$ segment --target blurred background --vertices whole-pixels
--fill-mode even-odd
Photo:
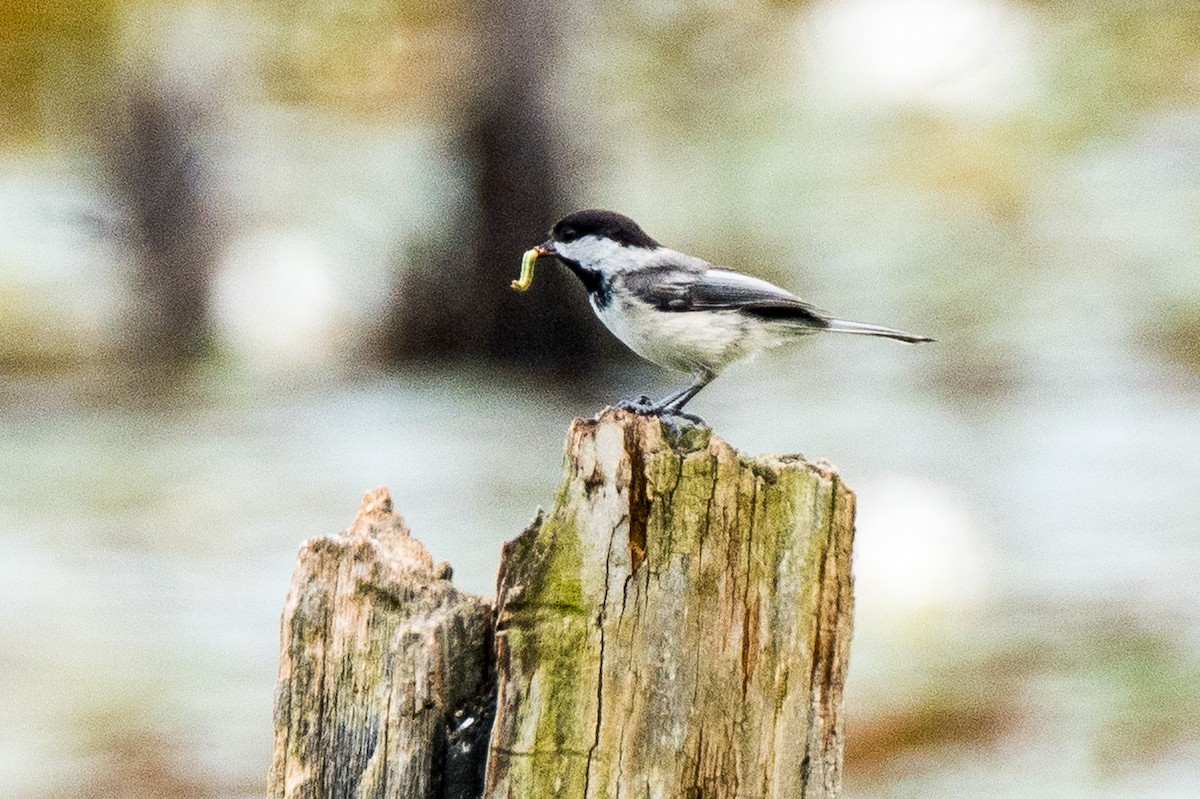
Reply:
[[[526,296],[507,290],[522,255],[561,213],[593,205],[627,212],[664,243],[779,282],[832,312],[936,336],[924,347],[832,336],[731,369],[690,406],[741,450],[828,457],[859,494],[856,631],[848,690],[846,797],[1185,797],[1200,780],[1200,126],[1200,5],[1162,0],[789,0],[734,2],[487,0],[433,4],[395,0],[4,0],[0,7],[0,730],[0,795],[15,797],[255,797],[265,791],[280,612],[300,540],[348,527],[363,490],[386,483],[416,534],[469,590],[491,594],[500,545],[554,497],[567,421],[627,395],[671,391],[685,379],[636,362],[597,327],[577,286],[547,264]]]

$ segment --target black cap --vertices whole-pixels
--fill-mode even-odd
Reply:
[[[638,224],[628,217],[615,212],[597,209],[588,209],[575,212],[558,221],[551,230],[551,235],[554,240],[567,243],[589,235],[611,239],[625,246],[641,247],[651,249],[659,247],[659,243],[643,231]]]

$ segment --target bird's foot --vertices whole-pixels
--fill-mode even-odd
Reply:
[[[661,417],[666,423],[679,418],[694,424],[707,427],[707,423],[699,416],[651,400],[649,396],[643,394],[635,399],[620,400],[615,406],[620,409],[630,411],[639,415]]]
[[[673,418],[682,419],[697,425],[707,427],[707,423],[700,416],[680,410],[669,408],[664,408],[657,413],[665,419]]]
[[[663,413],[663,409],[646,395],[643,394],[635,399],[628,399],[619,401],[616,405],[617,408],[635,413],[640,415],[653,416],[658,416]]]

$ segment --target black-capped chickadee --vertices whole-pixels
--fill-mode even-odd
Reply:
[[[835,332],[887,337],[910,343],[926,342],[934,339],[880,326],[835,318],[765,280],[718,268],[699,258],[663,247],[630,218],[615,212],[592,209],[572,213],[553,225],[550,239],[527,253],[521,281],[514,281],[514,287],[525,289],[532,278],[532,262],[538,256],[552,256],[568,267],[583,283],[594,311],[607,328],[638,355],[660,366],[695,375],[694,383],[654,403],[645,397],[619,404],[638,413],[699,418],[681,412],[685,404],[732,362],[815,332]]]

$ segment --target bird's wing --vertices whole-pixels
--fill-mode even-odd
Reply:
[[[685,270],[665,266],[648,268],[625,275],[626,284],[640,297],[660,310],[682,312],[708,310],[729,310],[769,319],[792,319],[814,325],[824,326],[828,317],[826,313],[767,281],[730,271],[712,268],[701,271]]]

